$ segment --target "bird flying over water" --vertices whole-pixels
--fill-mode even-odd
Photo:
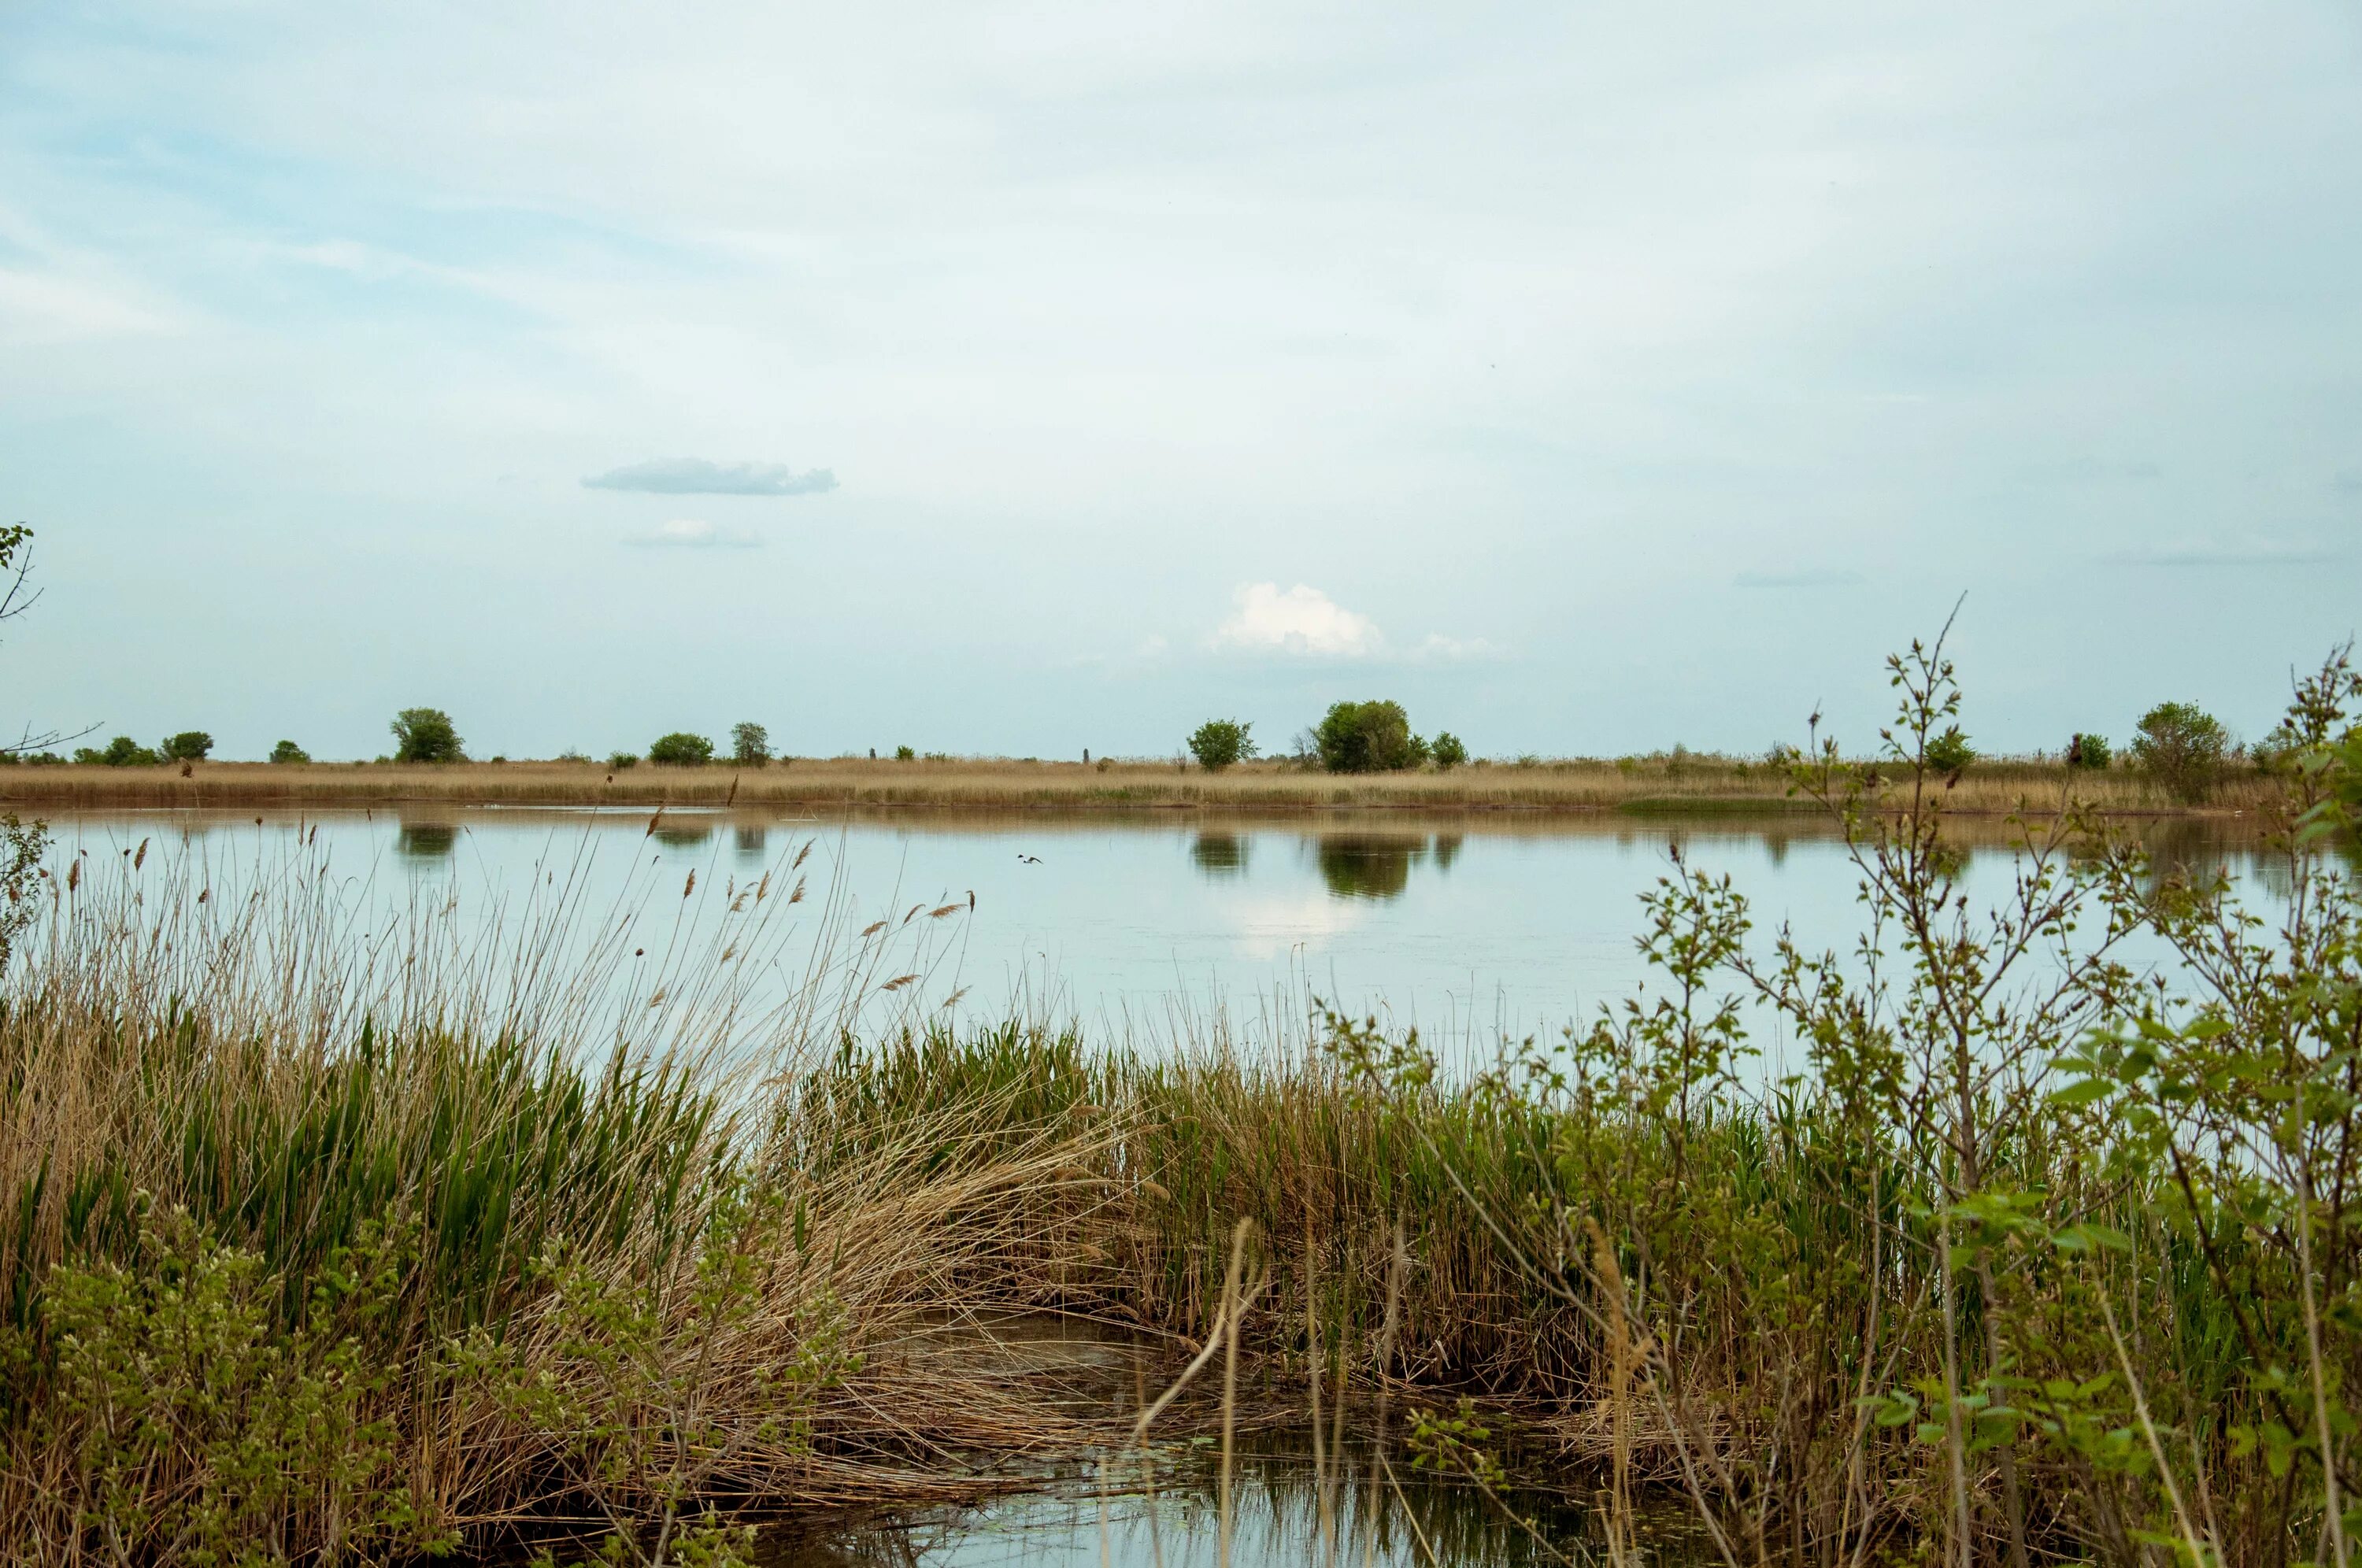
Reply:
[[[1018,856],[1019,861],[1022,864],[1039,865],[1043,863],[1040,857],[1022,853]]]

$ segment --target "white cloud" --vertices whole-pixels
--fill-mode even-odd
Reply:
[[[786,464],[752,462],[719,463],[695,457],[645,461],[584,478],[580,483],[589,488],[664,494],[708,494],[783,496],[825,492],[838,486],[833,472],[823,469],[798,472]]]
[[[1383,639],[1377,626],[1367,617],[1340,606],[1324,592],[1299,583],[1283,592],[1275,582],[1242,584],[1234,592],[1235,612],[1212,635],[1215,646],[1317,657],[1363,657],[1378,652]]]
[[[626,542],[636,546],[700,548],[758,548],[764,541],[752,530],[719,525],[705,520],[671,519],[649,533],[631,536]]]

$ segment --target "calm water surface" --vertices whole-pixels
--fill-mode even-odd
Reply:
[[[1440,1564],[1447,1568],[1517,1568],[1556,1562],[1551,1548],[1579,1561],[1604,1544],[1599,1523],[1588,1509],[1562,1498],[1521,1494],[1511,1499],[1550,1550],[1472,1487],[1439,1481],[1396,1456],[1393,1483],[1372,1484],[1367,1449],[1354,1449],[1347,1473],[1331,1484],[1326,1523],[1307,1437],[1289,1434],[1247,1443],[1235,1464],[1230,1564],[1236,1568]],[[1106,1484],[1088,1476],[976,1508],[944,1510],[778,1538],[767,1543],[765,1568],[984,1568],[988,1565],[1042,1564],[1048,1568],[1209,1568],[1222,1561],[1217,1474],[1212,1457],[1201,1447],[1175,1462],[1166,1454],[1154,1489],[1140,1486],[1130,1465]],[[1709,1545],[1677,1498],[1651,1498],[1640,1515],[1641,1555],[1649,1562],[1690,1568],[1711,1561]]]
[[[385,810],[345,815],[127,812],[67,817],[51,824],[64,844],[127,874],[130,853],[148,844],[146,877],[169,868],[229,885],[315,860],[353,911],[434,910],[444,919],[487,930],[563,898],[597,915],[567,936],[587,952],[609,914],[630,920],[632,954],[613,953],[622,988],[657,956],[715,942],[768,872],[775,900],[800,850],[808,900],[783,918],[773,901],[767,986],[791,987],[822,935],[888,921],[888,938],[908,928],[908,964],[933,1004],[985,1017],[1020,1007],[1153,1032],[1179,1014],[1297,1015],[1308,995],[1471,1040],[1554,1026],[1628,994],[1645,971],[1634,947],[1639,896],[1665,873],[1675,845],[1701,868],[1730,873],[1755,901],[1759,934],[1786,920],[1816,944],[1851,945],[1857,879],[1841,843],[1814,819],[1665,821],[1610,816],[1344,814],[1276,819],[932,812],[816,820],[764,813],[526,809]],[[2268,904],[2279,895],[2274,862],[2237,823],[2180,822],[2149,830],[2161,862],[2225,867]],[[1997,825],[1965,830],[1970,890],[1994,898],[2007,891],[2015,861]]]

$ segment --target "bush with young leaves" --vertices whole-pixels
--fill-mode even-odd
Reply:
[[[1219,772],[1255,756],[1257,747],[1251,735],[1252,723],[1230,719],[1216,719],[1204,722],[1187,739],[1187,750],[1208,772]]]
[[[1425,742],[1412,733],[1403,706],[1389,700],[1334,702],[1313,733],[1313,745],[1322,767],[1331,773],[1361,773],[1406,769],[1419,766],[1429,755]]]
[[[710,738],[686,732],[674,732],[660,737],[650,745],[646,752],[647,761],[658,766],[685,767],[704,767],[712,761],[714,749]]]
[[[315,1540],[324,1561],[417,1553],[453,1544],[435,1524],[432,1505],[406,1484],[395,1429],[380,1411],[394,1372],[372,1352],[384,1317],[394,1309],[410,1236],[403,1226],[364,1222],[354,1243],[332,1251],[304,1293],[304,1311],[292,1328],[282,1319],[288,1286],[255,1253],[216,1242],[185,1211],[141,1212],[130,1259],[56,1266],[43,1282],[38,1338],[27,1345],[43,1389],[32,1414],[42,1444],[71,1456],[50,1506],[52,1542],[61,1551],[101,1562],[257,1563],[274,1560],[272,1541]]]
[[[436,708],[415,707],[400,711],[389,726],[397,743],[394,760],[403,763],[448,764],[465,760],[463,743],[449,714]]]
[[[758,767],[767,765],[773,755],[767,731],[762,724],[749,721],[734,723],[732,730],[732,761],[741,767]]]
[[[2230,734],[2221,722],[2191,702],[2168,701],[2155,706],[2141,717],[2129,749],[2130,761],[2178,801],[2195,804],[2205,800],[2220,778],[2231,749]]]

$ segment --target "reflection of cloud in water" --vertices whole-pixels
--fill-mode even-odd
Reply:
[[[1209,877],[1224,877],[1241,875],[1247,867],[1250,845],[1247,839],[1240,834],[1201,832],[1196,835],[1192,846],[1192,858],[1199,871]]]
[[[1277,894],[1242,899],[1227,910],[1239,935],[1238,951],[1243,955],[1260,959],[1283,957],[1297,944],[1319,942],[1354,931],[1363,922],[1365,910],[1356,901],[1342,900],[1330,894]]]

